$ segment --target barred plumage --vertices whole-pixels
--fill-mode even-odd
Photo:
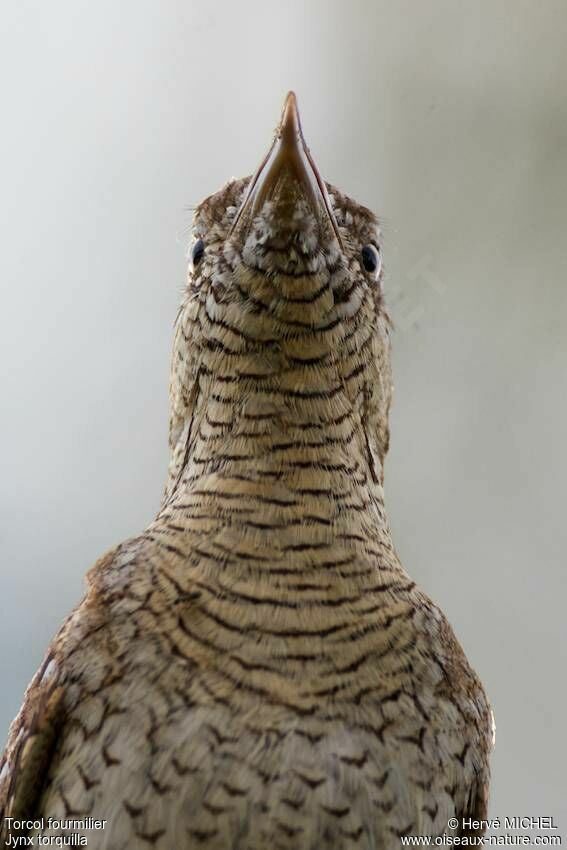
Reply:
[[[194,231],[205,251],[191,270],[176,325],[171,374],[170,468],[161,511],[146,531],[103,557],[90,571],[87,595],[58,633],[13,725],[0,774],[0,807],[5,817],[107,818],[106,830],[85,832],[91,848],[205,848],[209,850],[284,848],[296,850],[398,848],[403,834],[441,835],[450,817],[485,816],[492,723],[486,696],[443,615],[407,575],[394,552],[384,507],[382,483],[391,394],[389,320],[382,296],[382,268],[367,272],[361,260],[361,246],[381,247],[376,216],[321,180],[302,139],[294,97],[289,95],[273,149],[253,178],[233,181],[197,208]]]

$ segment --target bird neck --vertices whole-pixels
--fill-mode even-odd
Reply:
[[[206,503],[207,516],[244,534],[265,532],[289,538],[290,545],[313,545],[336,538],[353,541],[374,538],[391,547],[382,486],[382,460],[364,417],[364,409],[343,391],[332,394],[321,393],[305,385],[295,391],[266,392],[263,384],[246,379],[223,382],[215,376],[201,374],[193,391],[193,406],[173,446],[165,495],[160,516],[170,519],[173,512],[186,510],[189,504],[198,514]]]

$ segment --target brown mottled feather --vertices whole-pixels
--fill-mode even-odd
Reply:
[[[11,727],[8,745],[0,763],[0,841],[6,838],[5,817],[20,819],[35,811],[42,793],[51,759],[63,721],[63,688],[57,684],[57,675],[49,675],[49,668],[53,663],[53,656],[49,653],[27,690],[22,708]]]

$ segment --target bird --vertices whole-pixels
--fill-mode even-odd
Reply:
[[[384,502],[384,464],[388,449],[392,378],[390,360],[392,325],[385,302],[382,235],[378,216],[323,180],[303,135],[295,93],[289,92],[269,151],[252,177],[231,180],[196,207],[186,281],[175,325],[170,377],[169,460],[167,479],[157,516],[143,532],[108,551],[87,573],[87,592],[53,640],[13,722],[0,766],[0,829],[8,847],[16,836],[74,841],[96,850],[273,850],[395,850],[407,836],[479,835],[486,829],[494,723],[487,695],[443,612],[409,576],[395,552]]]

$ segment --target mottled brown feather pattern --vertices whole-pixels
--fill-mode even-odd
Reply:
[[[391,391],[389,356],[390,324],[383,301],[381,276],[375,281],[360,265],[361,245],[381,242],[375,216],[328,184],[327,189],[344,246],[319,238],[309,209],[298,200],[287,232],[268,203],[241,240],[229,233],[249,181],[233,181],[197,208],[194,235],[205,242],[204,258],[190,274],[176,325],[171,374],[170,470],[160,513],[145,532],[104,556],[89,573],[87,595],[56,637],[14,723],[0,769],[0,809],[3,815],[107,818],[107,830],[87,833],[90,848],[205,848],[209,850],[277,848],[295,850],[398,848],[403,834],[442,835],[451,816],[486,815],[492,725],[489,704],[445,617],[404,571],[394,551],[384,507],[382,484]]]

